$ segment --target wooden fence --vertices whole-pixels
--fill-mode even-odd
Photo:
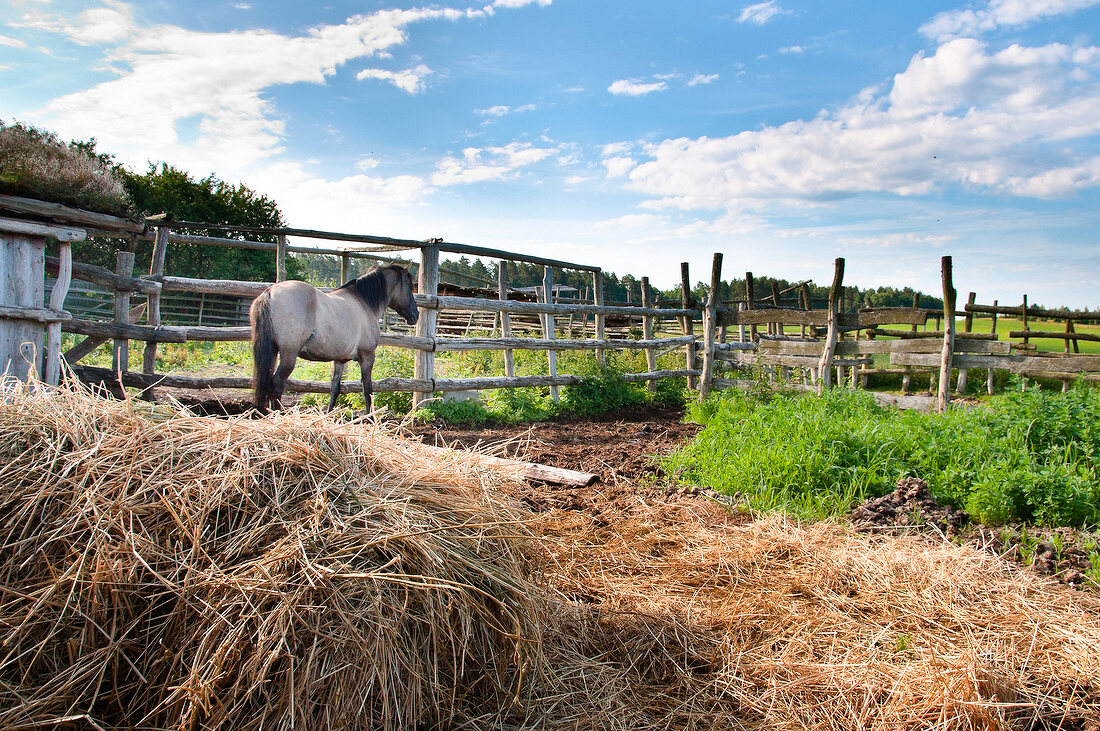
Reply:
[[[594,351],[601,360],[608,349],[637,349],[646,352],[646,371],[625,374],[626,380],[654,385],[662,378],[684,378],[702,393],[739,384],[744,368],[763,369],[772,378],[813,390],[844,384],[858,387],[874,374],[899,373],[905,386],[916,372],[931,372],[939,409],[951,401],[951,375],[957,371],[961,390],[971,369],[994,370],[1064,380],[1100,378],[1100,356],[1071,353],[1080,343],[1100,337],[1075,331],[1074,323],[1096,319],[1096,313],[1050,311],[1026,306],[978,305],[974,293],[958,313],[950,257],[942,258],[944,310],[910,307],[845,309],[844,259],[837,259],[829,298],[823,309],[814,309],[807,281],[757,297],[751,273],[746,274],[747,296],[739,303],[719,302],[722,256],[715,253],[707,302],[694,302],[687,263],[681,265],[681,301],[656,303],[647,278],[642,278],[642,303],[628,306],[604,303],[602,271],[597,267],[430,239],[421,241],[296,229],[243,229],[276,239],[273,243],[192,234],[195,229],[242,231],[239,227],[151,219],[147,226],[107,222],[51,204],[0,196],[0,208],[36,217],[36,223],[5,223],[15,229],[38,226],[45,217],[52,228],[41,236],[65,236],[59,260],[45,257],[44,270],[60,274],[46,309],[28,302],[0,303],[0,324],[24,321],[49,322],[44,373],[56,383],[60,330],[85,337],[63,356],[81,379],[140,388],[251,388],[247,377],[210,378],[156,373],[157,345],[168,342],[249,340],[247,325],[166,324],[167,301],[180,293],[226,299],[255,297],[271,283],[176,277],[164,271],[167,248],[179,244],[245,248],[272,252],[279,280],[286,277],[286,255],[298,253],[339,257],[341,279],[347,279],[353,260],[383,261],[401,251],[419,255],[417,304],[423,312],[413,333],[394,325],[383,332],[382,345],[415,350],[413,377],[378,379],[374,391],[412,391],[416,405],[438,392],[536,386],[556,388],[579,383],[575,375],[557,372],[557,352]],[[149,273],[134,277],[134,254],[121,251],[114,271],[71,261],[68,247],[86,232],[151,238],[154,243]],[[481,286],[477,297],[440,283],[440,254],[462,254],[500,260],[495,291]],[[504,376],[478,378],[442,378],[435,369],[436,352],[503,350]],[[103,286],[111,293],[110,321],[75,318],[62,309],[70,278]],[[554,269],[581,271],[591,275],[590,301],[558,299]],[[509,287],[507,262],[529,262],[543,267],[543,280],[532,298]],[[516,350],[544,351],[547,374],[517,375],[513,355]],[[81,365],[79,361],[107,340],[113,341],[114,361],[111,370]],[[996,316],[1019,315],[1024,330],[1007,333],[1023,342],[1004,341],[996,330]],[[1054,336],[1066,342],[1065,353],[1040,353],[1028,339]],[[684,368],[659,370],[658,354],[682,348]],[[291,380],[287,391],[328,393],[328,382]],[[291,237],[340,242],[341,248],[290,245]],[[1058,332],[1029,328],[1039,318],[1066,321]],[[992,333],[972,332],[975,315],[993,317]],[[129,340],[144,342],[141,366],[129,362]],[[346,392],[361,391],[360,382],[344,382]],[[943,330],[927,330],[929,321],[943,322]],[[962,332],[955,332],[958,315],[965,317]],[[889,368],[874,364],[886,355]]]
[[[162,306],[169,292],[252,298],[271,283],[174,277],[163,270],[168,246],[176,244],[227,246],[272,251],[280,280],[284,278],[287,253],[325,254],[340,257],[344,277],[353,258],[380,260],[393,251],[419,250],[417,304],[423,312],[414,333],[401,332],[395,323],[383,332],[382,345],[415,349],[413,378],[381,378],[373,384],[376,391],[412,391],[417,404],[438,392],[548,385],[555,394],[557,387],[579,383],[575,375],[557,373],[557,352],[571,350],[591,350],[601,356],[608,349],[641,349],[647,352],[648,371],[624,375],[630,381],[652,382],[667,377],[693,377],[699,373],[692,369],[656,370],[656,349],[681,348],[692,352],[696,340],[693,334],[657,339],[655,321],[670,318],[678,323],[696,314],[694,309],[655,308],[650,301],[648,282],[644,282],[645,300],[641,306],[604,305],[602,272],[596,267],[434,240],[416,241],[292,229],[250,231],[276,236],[277,243],[189,235],[186,231],[213,225],[163,221],[151,229],[154,246],[149,275],[134,277],[134,254],[120,251],[115,271],[74,262],[73,278],[98,284],[113,292],[112,321],[95,321],[75,318],[64,322],[63,330],[86,338],[64,354],[71,367],[83,379],[145,389],[157,386],[188,388],[250,388],[250,379],[243,377],[209,378],[155,373],[157,345],[165,342],[249,340],[248,326],[165,325]],[[439,279],[441,252],[500,258],[497,299],[442,294]],[[498,377],[451,379],[437,377],[434,360],[436,352],[504,350],[505,375]],[[592,303],[555,301],[554,268],[586,271],[592,275]],[[542,265],[544,274],[536,302],[513,299],[518,294],[507,285],[508,260]],[[516,375],[512,354],[516,350],[546,351],[548,375]],[[114,340],[112,369],[80,365],[78,361],[107,340]],[[321,249],[287,244],[287,237],[338,240],[364,248]],[[642,339],[610,336],[608,319],[641,324]],[[324,382],[291,380],[287,391],[327,393],[330,386]],[[146,343],[140,371],[128,362],[129,339]],[[46,271],[60,270],[61,262],[46,256]],[[533,322],[539,326],[538,337],[523,337]],[[347,381],[344,391],[361,391],[359,381]],[[469,337],[470,332],[493,330],[492,337]],[[132,305],[144,298],[144,310]]]

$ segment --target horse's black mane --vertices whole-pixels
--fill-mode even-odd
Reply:
[[[400,273],[405,269],[399,265],[392,264],[375,266],[365,274],[342,285],[339,289],[348,289],[353,291],[366,305],[370,309],[376,309],[385,304],[388,291],[386,285],[385,270],[394,270]]]

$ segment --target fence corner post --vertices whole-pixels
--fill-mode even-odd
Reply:
[[[955,330],[956,291],[953,286],[952,263],[952,256],[942,256],[941,261],[941,270],[944,300],[944,337],[941,357],[940,372],[936,403],[936,411],[941,412],[946,410],[951,400],[950,377],[951,377]]]
[[[832,387],[833,379],[832,370],[839,332],[839,315],[840,299],[842,291],[845,262],[844,258],[838,257],[834,263],[834,279],[830,289],[827,318],[827,331],[825,345],[819,364],[819,390]]]
[[[710,393],[713,386],[715,361],[715,345],[717,322],[718,299],[720,295],[721,283],[721,272],[723,255],[717,251],[713,257],[711,277],[711,284],[703,319],[704,348],[702,373],[699,384],[700,400],[706,398]]]
[[[416,337],[428,339],[433,345],[433,350],[417,350],[414,359],[414,379],[421,380],[434,381],[434,344],[438,314],[436,305],[422,309],[416,327]],[[418,294],[433,298],[438,296],[440,242],[434,239],[421,249],[421,263],[418,274]],[[434,389],[430,388],[425,391],[413,391],[413,406],[414,410],[431,397]]]

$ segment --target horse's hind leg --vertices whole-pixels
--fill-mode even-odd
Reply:
[[[282,405],[281,400],[285,390],[287,382],[296,365],[297,353],[286,350],[280,350],[279,357],[279,363],[273,378],[273,386],[272,407],[276,409],[281,409]]]
[[[365,413],[371,413],[372,405],[372,378],[371,374],[375,360],[375,351],[372,350],[360,355],[359,361],[361,369],[361,376],[364,398],[364,405]]]
[[[340,393],[343,373],[347,362],[334,361],[333,366],[333,372],[331,384],[330,401],[329,400],[328,411],[331,412],[334,408]]]

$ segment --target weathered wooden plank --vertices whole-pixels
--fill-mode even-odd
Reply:
[[[1100,371],[1100,355],[1075,355],[1053,354],[1049,357],[1014,355],[987,355],[957,354],[953,358],[955,367],[980,368],[993,368],[1024,374],[1034,371],[1040,371],[1056,373],[1095,372]],[[891,356],[891,364],[905,366],[937,367],[940,361],[935,355],[915,353],[896,353]]]
[[[122,374],[122,382],[124,386],[144,389],[156,387],[195,389],[228,389],[251,390],[251,378],[242,376],[205,377],[129,372]],[[431,388],[432,384],[414,379],[394,378],[383,378],[372,381],[372,390],[376,392],[392,392]],[[72,369],[81,380],[90,383],[118,383],[118,374],[109,369],[82,365],[73,365]],[[298,393],[330,393],[330,381],[309,381],[291,378],[287,383],[287,392]],[[362,392],[361,380],[343,382],[341,393]]]
[[[496,350],[508,349],[523,350],[578,350],[609,349],[644,349],[667,346],[679,346],[696,341],[694,336],[681,336],[672,338],[643,340],[548,339],[523,338],[519,337],[505,338],[438,338],[434,340],[436,352]]]
[[[161,291],[161,283],[144,278],[120,277],[114,272],[102,267],[74,261],[72,265],[72,278],[101,285],[110,289],[147,294],[155,293]],[[59,258],[51,256],[45,256],[45,271],[58,272],[60,265]]]
[[[162,283],[164,291],[176,291],[256,297],[274,283],[268,282],[252,282],[236,280],[213,280],[163,275],[150,277],[142,280],[151,283]]]
[[[1100,321],[1100,312],[1094,312],[1074,311],[1062,309],[1056,310],[1034,307],[1026,307],[1026,315],[1029,317],[1076,320],[1074,321],[1089,320]],[[1021,306],[973,305],[968,304],[964,307],[966,312],[970,313],[1021,316]]]
[[[187,338],[182,329],[162,327],[156,328],[148,326],[108,322],[97,322],[73,319],[62,323],[62,331],[67,332],[109,339],[118,339],[180,343],[186,342]]]
[[[828,325],[828,310],[807,310],[771,307],[767,308],[739,311],[725,309],[720,312],[720,323],[727,325],[756,325],[772,323],[823,327]],[[899,307],[897,308],[873,308],[861,310],[856,313],[839,313],[837,321],[839,328],[864,329],[886,324],[925,324],[930,310],[915,308]]]
[[[7,195],[0,195],[0,209],[39,216],[66,223],[85,224],[102,230],[142,234],[145,229],[144,223],[136,223],[120,217],[74,208],[60,204],[33,199]]]
[[[1068,341],[1083,341],[1100,342],[1100,335],[1087,333],[1028,330],[1026,331],[1009,331],[1009,337],[1014,338],[1030,337],[1031,338],[1042,338],[1059,339]]]
[[[418,306],[424,309],[436,309],[462,311],[505,312],[516,314],[544,314],[565,315],[574,314],[619,315],[640,318],[646,315],[657,317],[677,317],[687,314],[694,314],[697,310],[663,309],[647,309],[639,307],[611,306],[597,306],[586,304],[548,304],[540,302],[506,301],[463,297],[447,296],[432,297],[418,293],[416,299]]]
[[[86,237],[86,231],[81,228],[74,228],[19,219],[0,217],[0,230],[11,233],[16,233],[28,236],[53,238],[60,242],[67,243],[83,241]]]
[[[0,303],[16,314],[20,310],[38,311],[43,309],[44,292],[43,254],[45,247],[45,237],[11,232],[0,232]],[[42,322],[31,318],[19,318],[6,321],[0,331],[0,370],[24,382],[32,370],[38,373],[42,358],[44,328]]]
[[[66,311],[51,308],[28,307],[20,307],[9,305],[0,305],[0,319],[15,320],[42,323],[58,323],[72,319],[72,314]]]
[[[60,265],[58,275],[50,295],[49,309],[62,315],[62,319],[71,319],[71,314],[63,311],[64,303],[71,283],[72,265],[72,247],[68,241],[59,241],[59,255]],[[45,356],[43,368],[43,382],[56,386],[60,383],[61,360],[61,327],[60,320],[48,322],[46,335]]]
[[[590,485],[598,479],[598,475],[594,474],[505,458],[494,457],[470,451],[438,447],[422,444],[420,448],[441,458],[451,458],[466,461],[473,461],[486,466],[499,469],[511,474],[517,474],[524,479],[574,487],[582,487]]]
[[[905,340],[926,339],[942,340],[945,334],[944,330],[912,331],[902,331],[894,329],[872,328],[867,332],[876,336],[891,337]],[[998,336],[994,333],[984,333],[972,332],[970,333],[955,333],[956,340],[997,340]]]

